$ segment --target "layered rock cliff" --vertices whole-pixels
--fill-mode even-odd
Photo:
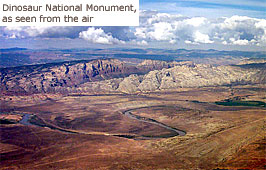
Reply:
[[[13,94],[18,93],[29,93],[62,92],[67,92],[66,89],[73,88],[77,88],[78,86],[87,82],[96,82],[104,80],[108,80],[113,78],[117,78],[129,76],[131,74],[144,74],[151,70],[158,69],[167,68],[172,67],[166,63],[159,65],[153,65],[153,64],[142,66],[136,66],[128,65],[116,59],[97,59],[99,60],[83,61],[75,61],[49,64],[33,65],[19,67],[9,68],[4,68],[0,69],[0,93],[9,93]]]
[[[53,64],[36,65],[11,68],[1,69],[0,73],[1,81],[1,92],[18,92],[22,93],[24,92],[28,93],[47,92],[52,92],[61,87],[74,87],[85,82],[103,80],[112,78],[116,77],[127,76],[131,72],[138,72],[137,68],[131,67],[125,67],[121,61],[113,59],[107,59],[105,60],[82,61],[74,62],[68,62]]]
[[[137,66],[128,65],[116,59],[107,59],[103,60],[81,61],[29,66],[18,67],[12,68],[0,69],[1,84],[0,93],[3,94],[21,94],[44,93],[68,93],[96,91],[118,91],[128,93],[133,93],[143,91],[152,91],[166,89],[170,89],[186,87],[194,87],[215,86],[235,84],[243,84],[266,83],[265,72],[265,63],[230,66],[216,66],[201,64],[193,64],[190,62],[173,62],[153,61],[151,60],[145,61]]]
[[[163,89],[169,89],[187,87],[194,87],[215,86],[235,84],[258,83],[266,84],[265,75],[265,64],[260,64],[259,68],[248,68],[236,66],[220,66],[216,67],[209,65],[197,64],[192,66],[184,65],[180,66],[176,66],[172,68],[159,70],[151,71],[147,74],[143,76],[130,76],[124,79],[120,84],[118,90],[129,93],[131,93],[134,91],[151,91]]]

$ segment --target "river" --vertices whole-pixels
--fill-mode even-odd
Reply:
[[[172,132],[166,135],[156,136],[139,136],[133,135],[115,134],[108,134],[106,135],[133,139],[150,139],[163,138],[167,138],[177,136],[182,136],[186,135],[186,132],[169,126],[155,120],[149,118],[138,116],[133,114],[129,111],[127,111],[123,112],[123,114],[131,119],[134,119],[139,121],[157,125],[158,126],[162,127]],[[33,123],[30,122],[31,114],[26,114],[20,113],[24,115],[23,116],[19,123],[27,126],[31,126],[32,125],[42,127],[48,127],[54,130],[57,130],[63,132],[71,133],[90,134],[88,133],[80,132],[66,129],[60,128],[54,127],[56,126],[46,125],[46,126]]]
[[[124,114],[125,115],[130,118],[132,119],[139,120],[139,121],[148,123],[157,125],[166,129],[172,131],[172,134],[169,134],[169,137],[178,136],[185,136],[186,134],[186,132],[169,126],[160,122],[156,121],[156,120],[144,117],[138,116],[133,114],[129,111],[125,111]],[[154,136],[152,137],[148,137],[151,138],[163,138],[159,136]]]

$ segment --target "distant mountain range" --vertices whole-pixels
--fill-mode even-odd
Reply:
[[[151,49],[153,48],[141,49],[136,48],[130,49],[119,48],[103,49],[94,49],[90,48],[82,49],[48,49],[34,50],[23,48],[10,48],[6,49],[0,49],[0,67],[12,67],[25,65],[40,64],[62,62],[66,61],[81,60],[86,60],[102,58],[115,58],[124,60],[125,59],[135,59],[146,60],[144,59],[167,61],[192,61],[195,63],[211,64],[215,65],[234,64],[238,64],[241,60],[249,58],[266,58],[266,52],[264,51],[253,52],[239,51],[218,51],[213,49],[205,50],[194,50],[178,49],[174,50],[166,49]]]
[[[0,52],[6,52],[19,51],[24,51],[29,49],[25,48],[20,48],[16,47],[14,48],[10,48],[0,49]]]

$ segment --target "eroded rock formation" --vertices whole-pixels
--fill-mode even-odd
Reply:
[[[231,66],[215,66],[203,64],[193,64],[190,62],[168,62],[147,60],[136,66],[128,65],[116,59],[98,59],[100,60],[67,62],[54,64],[49,64],[28,66],[0,69],[1,84],[0,93],[4,94],[29,93],[56,93],[54,92],[66,93],[96,91],[102,90],[109,91],[118,91],[128,93],[133,93],[141,91],[152,91],[166,89],[170,89],[186,87],[193,87],[214,86],[234,84],[257,83],[266,83],[265,72],[265,63],[243,65]]]

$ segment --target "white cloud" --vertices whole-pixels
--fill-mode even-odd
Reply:
[[[249,43],[249,41],[245,39],[246,40],[235,40],[234,38],[230,38],[231,43],[235,45],[248,45]]]
[[[257,20],[260,21],[256,23],[255,26],[256,28],[260,28],[265,30],[266,28],[266,20]]]
[[[152,26],[152,31],[151,31],[147,33],[147,37],[151,38],[152,39],[160,41],[163,40],[170,40],[175,36],[173,32],[173,29],[171,24],[166,22],[160,22],[158,23],[154,23]]]
[[[212,43],[215,41],[211,41],[209,38],[209,36],[198,31],[196,31],[194,35],[194,41],[197,43],[205,43],[203,44],[208,43]]]
[[[135,31],[134,35],[137,37],[145,39],[147,37],[145,31],[146,33],[146,28],[144,27],[140,28],[136,28]]]
[[[169,41],[170,44],[174,44],[178,41],[172,39],[172,40]]]
[[[87,29],[86,27],[56,27],[48,26],[50,27],[40,26],[23,27],[19,26],[13,26],[11,27],[5,27],[3,28],[3,32],[6,36],[7,37],[12,34],[15,34],[17,38],[25,38],[34,37],[53,38],[74,38],[78,37],[79,33],[79,32],[83,31]]]
[[[3,30],[10,31],[22,31],[23,29],[23,27],[13,26],[8,26],[3,28],[5,29]]]
[[[145,17],[144,22],[142,19],[140,27],[137,27],[135,31],[135,35],[138,40],[155,41],[162,41],[167,42],[171,44],[179,42],[183,42],[187,44],[209,44],[213,43],[227,45],[249,45],[266,46],[266,19],[260,19],[252,18],[244,16],[239,16],[225,17],[214,19],[209,19],[202,17],[194,17],[190,18],[180,15],[174,15],[162,13],[158,13],[152,15],[148,14],[149,17]],[[142,16],[146,13],[144,11],[142,15]]]
[[[147,41],[143,40],[139,42],[137,42],[137,45],[142,45],[140,46],[144,45],[146,46],[147,45],[148,45]]]
[[[23,33],[28,35],[30,37],[35,37],[42,34],[46,31],[53,28],[54,27],[40,27],[36,26],[28,27],[14,26],[10,26],[12,27],[5,27],[5,30],[11,32],[15,33],[19,33],[23,32]]]
[[[242,45],[250,45],[263,47],[266,46],[266,19],[260,19],[243,16],[221,17],[223,18],[210,19],[202,17],[188,17],[180,15],[163,13],[159,13],[155,11],[141,11],[140,16],[140,27],[1,27],[1,37],[10,38],[25,38],[29,37],[52,38],[81,38],[93,43],[106,44],[125,44],[148,45],[154,43],[169,43],[169,45],[182,43],[183,44],[190,44],[199,45],[204,44],[233,45],[241,46]]]
[[[191,41],[187,40],[183,41],[187,44],[198,44]]]
[[[79,37],[84,39],[88,41],[93,43],[106,44],[124,44],[125,42],[112,37],[112,36],[105,33],[101,28],[96,29],[93,27],[89,27],[87,31],[83,31],[79,33]]]
[[[185,23],[189,25],[191,25],[195,27],[198,27],[203,24],[207,21],[207,19],[203,17],[196,17],[192,18],[184,20]]]
[[[214,26],[213,33],[215,30],[217,37],[216,35],[216,40],[223,40],[223,44],[240,45],[246,45],[251,44],[256,45],[260,44],[262,46],[263,44],[266,45],[266,38],[265,40],[266,32],[266,28],[265,24],[266,20],[264,19],[260,19],[252,18],[244,16],[233,16],[229,18],[225,18],[222,22],[216,23],[214,23],[215,27]]]

